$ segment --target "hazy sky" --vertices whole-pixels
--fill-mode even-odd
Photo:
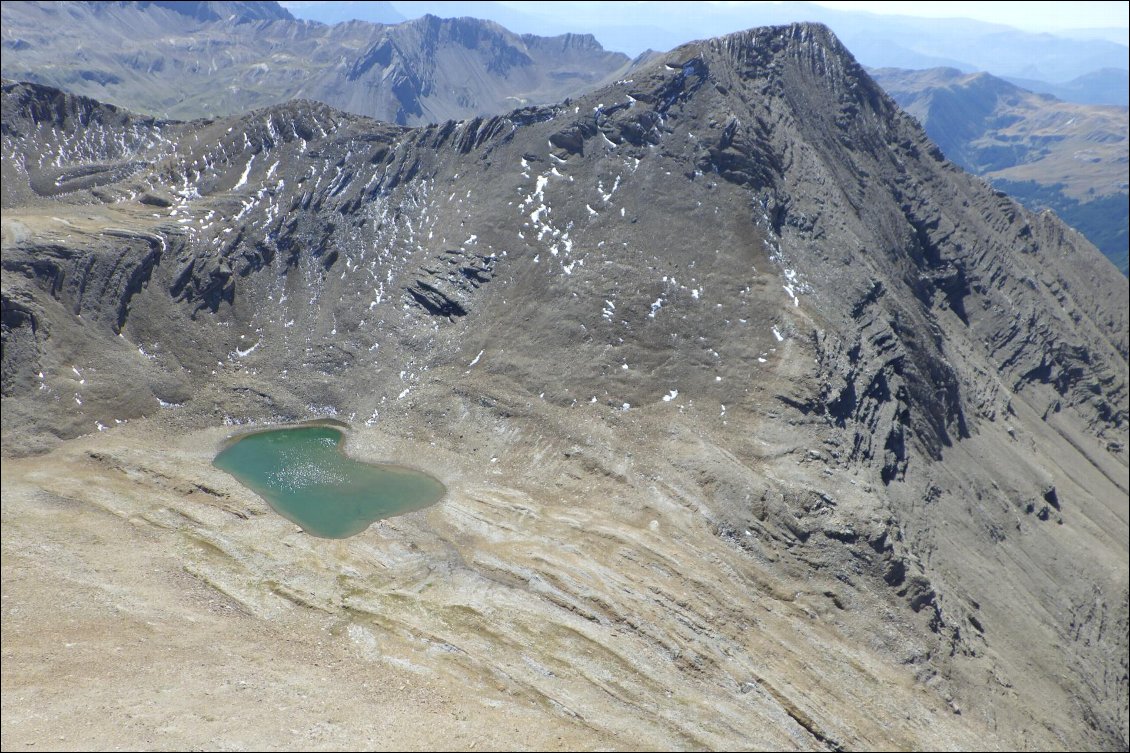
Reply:
[[[918,0],[885,0],[881,2],[866,0],[814,0],[817,5],[844,10],[860,10],[873,13],[936,18],[967,18],[1008,25],[1030,31],[1053,31],[1059,29],[1098,28],[1127,28],[1130,15],[1130,2],[1125,0],[1064,2],[1060,1],[997,2],[971,1],[929,2]],[[627,18],[631,16],[634,2],[622,0],[618,2],[550,2],[526,0],[500,0],[498,4],[526,14],[543,15],[574,14],[579,17],[600,14],[607,20],[617,17]],[[456,16],[468,14],[460,8],[477,5],[453,1],[428,3],[441,15]],[[302,17],[316,16],[309,11],[323,4],[308,0],[283,0],[283,5]],[[665,19],[654,17],[669,6],[671,18],[679,18],[679,2],[648,4],[649,21],[662,23]],[[780,4],[770,0],[715,0],[710,4],[731,8],[762,4]],[[414,11],[410,6],[425,3],[396,2],[412,17]],[[339,6],[358,8],[364,3],[354,1],[333,3]],[[357,12],[356,17],[367,17],[364,12]]]
[[[1130,2],[1114,1],[1082,2],[1055,2],[1051,1],[1005,2],[964,1],[944,2],[888,1],[881,2],[861,1],[823,2],[815,0],[816,4],[828,7],[865,11],[880,14],[893,14],[924,17],[962,17],[1008,25],[1027,30],[1046,31],[1069,28],[1127,28],[1130,15]]]

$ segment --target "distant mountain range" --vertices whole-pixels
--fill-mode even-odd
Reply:
[[[1128,112],[1126,107],[1086,105],[1064,102],[1046,94],[1037,94],[985,73],[965,74],[949,68],[920,71],[881,69],[870,73],[905,110],[916,116],[947,157],[968,170],[986,178],[1033,209],[1051,209],[1085,235],[1126,274],[1130,218],[1128,182]]]
[[[490,21],[425,17],[393,26],[356,21],[333,26],[297,20],[275,3],[26,3],[4,4],[3,76],[45,84],[161,117],[185,119],[220,116],[299,98],[311,98],[348,111],[401,124],[415,125],[507,111],[522,106],[555,102],[616,79],[632,65],[627,55],[605,51],[591,35],[566,35],[549,38],[514,34]]]
[[[969,72],[984,71],[1012,80],[1023,80],[1025,88],[1053,93],[1065,100],[1126,105],[1126,88],[1085,82],[1078,92],[1071,82],[1111,71],[1128,71],[1127,29],[1063,29],[1052,34],[1028,32],[1009,26],[961,18],[939,19],[879,14],[828,7],[807,2],[739,3],[693,2],[506,3],[483,0],[455,3],[420,0],[396,0],[392,2],[330,2],[298,0],[284,3],[297,17],[333,23],[351,18],[391,23],[427,14],[472,16],[494,21],[513,31],[548,36],[576,30],[592,33],[606,48],[637,56],[648,48],[667,50],[689,41],[765,25],[809,21],[827,24],[865,66],[919,69],[946,66]]]
[[[1124,69],[1104,68],[1083,75],[1064,83],[1054,84],[1039,80],[1009,77],[1004,77],[1010,82],[1025,89],[1039,93],[1051,94],[1062,100],[1087,104],[1106,104],[1126,107],[1130,102],[1130,74]]]

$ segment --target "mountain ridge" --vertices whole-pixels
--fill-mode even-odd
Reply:
[[[163,6],[139,4],[73,5],[26,3],[5,13],[5,73],[122,104],[155,116],[187,118],[241,111],[293,98],[313,98],[348,111],[411,125],[502,113],[524,104],[553,103],[629,75],[651,58],[645,53],[635,60],[603,50],[592,35],[565,35],[551,38],[517,35],[492,22],[429,16],[394,25],[346,22],[331,27],[289,18],[283,8],[216,4]],[[1035,100],[956,80],[932,84],[900,74],[886,79],[902,105],[911,108],[950,157],[969,170],[989,178],[1034,209],[1053,209],[1088,236],[1126,274],[1128,209],[1125,196],[1125,115]],[[90,34],[113,43],[89,47]],[[1106,219],[1113,213],[1120,219],[1112,226]]]
[[[557,101],[591,86],[616,79],[631,63],[625,54],[605,52],[591,35],[567,35],[546,39],[517,35],[489,21],[428,16],[394,25],[351,22],[330,26],[294,19],[280,7],[276,13],[222,4],[177,7],[190,13],[142,4],[59,6],[50,2],[13,5],[5,14],[5,77],[36,81],[157,116],[187,118],[229,114],[294,98],[310,97],[343,109],[396,122],[416,124],[508,110],[516,104]],[[86,42],[90,34],[117,43],[94,50]],[[76,16],[76,21],[64,22],[61,16]]]

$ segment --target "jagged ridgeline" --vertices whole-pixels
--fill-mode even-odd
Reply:
[[[304,96],[348,111],[403,124],[418,125],[506,111],[522,105],[551,103],[622,77],[633,62],[623,53],[605,51],[590,34],[567,34],[554,37],[515,34],[490,21],[472,18],[441,19],[430,15],[392,26],[355,21],[331,25],[297,20],[275,2],[28,2],[5,4],[3,76],[56,87],[152,115],[181,118],[230,115]]]
[[[1049,214],[1034,215],[951,164],[822,26],[798,25],[755,30],[678,48],[611,85],[556,105],[419,128],[397,127],[301,100],[219,120],[167,123],[31,84],[3,83],[3,438],[13,455],[137,418],[190,433],[218,423],[293,420],[331,413],[378,435],[438,448],[480,485],[513,489],[532,513],[513,526],[553,526],[555,504],[607,522],[607,539],[547,528],[538,534],[580,549],[565,570],[516,550],[482,560],[483,533],[445,511],[475,504],[468,481],[444,478],[453,500],[432,514],[433,534],[467,548],[453,570],[509,587],[511,621],[541,635],[544,620],[581,620],[593,645],[632,645],[614,684],[561,668],[598,666],[573,639],[549,640],[529,662],[520,641],[475,642],[437,622],[413,625],[459,647],[458,664],[471,674],[501,663],[522,686],[595,730],[642,729],[634,744],[703,747],[1015,746],[1124,748],[1127,744],[1127,285],[1095,248]],[[658,608],[629,560],[663,581]],[[330,612],[343,600],[332,580],[316,598]],[[686,533],[652,536],[685,513]]]

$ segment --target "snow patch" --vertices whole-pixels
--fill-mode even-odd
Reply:
[[[258,155],[252,155],[247,164],[239,180],[232,190],[237,190],[247,184],[250,170],[255,158]]]
[[[236,355],[241,358],[245,357],[251,353],[260,345],[262,341],[260,340],[250,347],[244,350],[238,348],[234,351]]]

